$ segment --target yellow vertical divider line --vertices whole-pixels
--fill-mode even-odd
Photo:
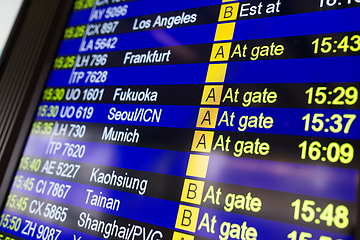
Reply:
[[[231,22],[227,23],[219,23],[217,26],[216,32],[215,36],[214,41],[221,41],[232,40],[235,28],[236,22]]]
[[[193,154],[190,154],[189,160],[186,173],[187,176],[197,177],[202,178],[206,178],[209,161],[209,156]]]

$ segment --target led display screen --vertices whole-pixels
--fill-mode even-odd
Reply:
[[[247,1],[213,0],[152,1],[142,0],[76,0],[61,41],[29,134],[0,219],[0,240],[29,239],[56,240],[65,239],[184,240],[231,239],[252,240],[346,240],[359,239],[358,224],[358,201],[360,118],[359,106],[360,72],[360,0],[253,0]]]

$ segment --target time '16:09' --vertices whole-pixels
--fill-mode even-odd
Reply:
[[[353,146],[349,143],[343,143],[341,146],[339,143],[333,142],[327,145],[322,145],[319,141],[314,141],[308,144],[308,141],[304,141],[297,146],[301,149],[301,159],[306,159],[308,157],[314,161],[320,160],[324,162],[328,161],[332,163],[335,163],[339,161],[343,164],[348,164],[353,161],[354,155],[354,150]]]

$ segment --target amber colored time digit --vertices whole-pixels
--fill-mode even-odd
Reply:
[[[335,88],[333,92],[335,93],[340,92],[340,94],[333,100],[332,104],[335,105],[344,105],[344,101],[340,101],[341,97],[342,99],[345,94],[345,89],[342,87],[338,87],[336,88]]]
[[[356,52],[360,50],[360,37],[359,35],[355,35],[351,37],[351,41],[355,42],[353,43],[357,45],[357,47],[350,46],[350,50],[354,52]]]

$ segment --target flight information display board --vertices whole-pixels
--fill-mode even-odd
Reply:
[[[360,115],[358,93],[360,86],[360,0],[253,0],[247,1],[213,0],[152,1],[142,0],[76,0],[41,100],[0,220],[0,239],[32,239],[53,240],[68,239],[181,240],[232,239],[346,240],[357,239],[358,211]]]

